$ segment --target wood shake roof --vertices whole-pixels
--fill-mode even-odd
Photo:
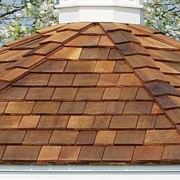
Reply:
[[[28,163],[43,164],[79,164],[83,163],[88,164],[140,164],[144,163],[167,164],[180,163],[180,42],[165,36],[160,32],[141,25],[130,25],[115,23],[73,23],[69,24],[61,24],[38,31],[33,35],[3,46],[0,50],[0,164]]]

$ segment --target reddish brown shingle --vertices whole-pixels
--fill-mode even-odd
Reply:
[[[163,150],[163,146],[136,146],[133,158],[133,161],[161,161]]]
[[[36,144],[39,145],[43,145],[48,144],[50,137],[52,133],[52,131],[43,131],[37,130],[39,131],[35,130],[29,130],[31,131],[27,131],[26,135],[23,141],[23,144],[30,145],[30,144],[33,145],[31,144],[36,145]]]
[[[68,123],[67,128],[82,129],[91,129],[92,125],[94,121],[94,118],[96,117],[92,116],[71,116]]]
[[[93,145],[95,140],[96,134],[98,132],[94,131],[80,131],[77,137],[76,144],[77,145]]]
[[[41,116],[40,121],[39,119],[38,127],[36,128],[41,129],[65,129],[67,125],[69,118],[69,116],[48,116],[44,115],[46,116]]]
[[[134,147],[135,146],[107,146],[104,153],[103,157],[103,161],[116,162],[124,162],[131,161],[133,155]]]
[[[87,162],[91,161],[92,162],[101,161],[103,155],[104,149],[104,147],[92,146],[83,146],[81,149],[78,159],[80,161],[87,161],[85,162],[89,161]]]
[[[59,159],[61,161],[65,161],[69,162],[70,160],[70,162],[75,161],[76,163],[81,147],[79,146],[63,146],[61,152]]]
[[[16,129],[18,126],[21,119],[21,116],[0,116],[0,129]]]
[[[116,131],[98,131],[95,142],[96,145],[113,145],[115,136],[116,135]]]
[[[53,26],[46,29],[37,31],[34,35],[16,41],[0,48],[0,160],[0,164],[5,162],[11,164],[17,163],[56,164],[91,164],[95,163],[102,164],[127,164],[156,163],[160,164],[173,163],[179,163],[180,129],[180,68],[179,63],[180,51],[180,43],[165,36],[158,31],[143,26],[117,23],[70,23]]]
[[[37,160],[39,152],[40,152],[40,148],[42,147],[38,146],[8,146],[6,149],[4,154],[2,160],[7,161],[29,161],[27,162],[35,161]]]
[[[0,144],[21,144],[24,138],[26,131],[8,130],[0,130]]]
[[[32,111],[34,104],[34,102],[9,102],[7,107],[5,111],[5,113],[10,114],[30,114]]]
[[[134,115],[129,116],[125,116],[121,115],[123,116],[113,116],[110,124],[109,128],[114,129],[135,129],[136,127],[137,122],[138,118],[138,116]]]
[[[130,130],[132,131],[125,130],[127,131],[118,131],[115,139],[114,144],[119,145],[117,144],[126,145],[143,144],[144,139],[145,135],[145,131],[137,131],[139,130],[134,131]]]
[[[52,145],[71,145],[75,144],[76,139],[78,134],[78,131],[68,131],[62,130],[64,131],[56,131],[58,130],[54,131],[52,135],[49,143]]]
[[[62,146],[42,146],[40,153],[38,157],[38,161],[57,161],[60,153],[61,147]]]
[[[20,123],[18,128],[27,129],[36,128],[40,118],[40,116],[34,116],[31,115],[27,116],[23,116],[23,117]]]

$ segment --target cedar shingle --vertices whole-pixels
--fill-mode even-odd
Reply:
[[[117,61],[114,68],[114,72],[115,72],[118,73],[116,72],[123,73],[132,73],[133,71],[131,67],[124,61]]]
[[[142,116],[139,116],[138,123],[137,124],[137,128],[140,129],[153,129],[155,124],[156,116],[151,116],[146,115]]]
[[[80,146],[63,146],[60,154],[59,160],[62,161],[69,161],[67,162],[77,161],[78,156],[81,148]]]
[[[76,74],[75,78],[73,82],[73,86],[96,86],[97,84],[97,83],[99,76],[98,74]],[[88,82],[87,80],[88,78]]]
[[[180,142],[180,137],[177,131],[175,130],[166,130],[162,129],[164,130],[147,130],[144,143],[147,145],[162,144],[179,144]]]
[[[116,30],[118,31],[113,31],[108,33],[108,34],[113,41],[113,42],[117,44],[121,43],[125,43],[128,42],[128,39],[124,36],[120,30]]]
[[[36,102],[32,112],[32,114],[57,114],[60,104],[59,102]]]
[[[176,95],[174,96],[179,95],[180,95],[180,93],[178,91],[177,92],[175,88],[168,83],[160,82],[153,82],[145,84],[146,88],[154,95],[156,96],[163,95],[168,95],[166,94],[171,95]]]
[[[174,161],[179,162],[180,158],[180,145],[166,145],[164,148],[162,159],[164,161]]]
[[[50,43],[43,45],[39,45],[39,47],[34,49],[26,54],[24,55],[26,56],[30,56],[34,54],[39,55],[45,55],[45,56],[51,53],[57,49],[61,47],[61,44],[55,43]]]
[[[164,112],[160,109],[159,105],[158,105],[155,103],[154,102],[152,109],[151,114],[156,114],[154,115],[159,114],[164,114]]]
[[[98,131],[95,142],[96,145],[113,145],[115,136],[116,135],[116,131]]]
[[[125,116],[121,115],[123,116],[113,116],[109,127],[111,129],[135,129],[137,122],[138,116],[133,115],[129,116]]]
[[[75,144],[76,139],[78,134],[78,131],[69,131],[65,130],[59,131],[55,130],[52,135],[49,143],[51,145],[71,145]]]
[[[157,68],[156,64],[155,63],[151,57],[150,56],[138,55],[132,55],[134,56],[130,56],[126,57],[126,62],[127,60],[128,64],[132,65],[130,66],[135,69],[136,68],[150,67],[151,68]]]
[[[131,161],[133,155],[134,147],[135,146],[107,146],[104,153],[103,157],[103,161],[116,162],[124,162]]]
[[[38,161],[54,161],[58,160],[59,155],[61,150],[61,146],[42,146],[40,153],[38,157]]]
[[[0,116],[0,129],[16,129],[18,126],[21,119],[21,116]]]
[[[71,72],[69,73],[76,72],[87,72],[85,73],[93,72],[96,62],[97,61],[69,61],[67,64],[65,71],[66,72]]]
[[[48,144],[50,137],[52,133],[52,131],[45,131],[37,130],[39,131],[35,130],[29,130],[31,131],[27,131],[26,135],[23,141],[23,144],[32,145],[41,145]]]
[[[138,75],[143,81],[143,82],[147,82],[156,81],[154,80],[159,81],[157,80],[162,81],[167,81],[167,80],[161,71],[160,71],[156,69],[147,68],[144,68],[136,70],[135,71]]]
[[[47,61],[43,62],[43,63],[32,70],[30,71],[32,72],[41,73],[45,72],[48,73],[63,72],[67,62],[65,61]]]
[[[120,60],[124,59],[122,55],[121,56],[120,52],[113,48],[113,49],[110,50],[108,57],[109,60]]]
[[[107,73],[113,72],[114,67],[115,65],[115,61],[97,61],[94,71],[94,72]]]
[[[106,88],[102,98],[104,100],[118,100],[122,90],[122,88]]]
[[[62,100],[60,101],[74,100],[75,96],[77,92],[78,88],[56,88],[53,94],[52,99],[55,100],[60,100],[58,101]]]
[[[127,86],[142,86],[142,84],[138,78],[133,74],[121,74],[118,82],[118,85]]]
[[[159,115],[156,120],[155,128],[160,129],[169,129],[167,128],[171,129],[169,128],[174,128],[174,126],[165,115]]]
[[[78,60],[81,52],[82,48],[77,48],[67,47],[63,47],[63,48],[52,54],[53,55],[48,56],[48,59],[57,60],[64,60],[68,59],[73,60]]]
[[[138,115],[143,114],[150,114],[152,107],[153,103],[151,102],[141,102],[135,101],[137,102],[127,102],[124,110],[124,114],[140,114]]]
[[[93,128],[98,129],[107,129],[109,126],[111,118],[111,116],[96,116],[96,117],[94,121]]]
[[[69,116],[41,116],[40,120],[38,124],[38,129],[65,129],[67,125],[69,118]]]
[[[95,140],[96,134],[98,132],[94,131],[80,131],[77,137],[76,144],[77,145],[93,145]]]
[[[131,130],[128,130],[124,131],[118,131],[114,142],[115,145],[134,145],[143,144],[144,139],[145,135],[145,131],[132,130],[130,131]]]
[[[108,47],[108,46],[112,47],[115,46],[113,42],[106,36],[101,36],[101,38],[98,44],[98,46],[104,46]]]
[[[119,99],[122,100],[134,100],[137,93],[138,88],[136,87],[126,87],[122,88],[122,89]]]
[[[152,100],[152,98],[145,89],[140,87],[138,90],[136,97],[136,100]]]
[[[109,48],[83,48],[80,56],[80,59],[85,60],[104,60],[108,58],[109,50]]]
[[[28,100],[50,100],[52,96],[54,89],[55,88],[29,88],[29,90],[27,94],[25,99]]]
[[[67,128],[80,129],[91,129],[92,125],[94,121],[94,116],[71,116],[68,123]]]
[[[84,114],[92,115],[93,113],[93,115],[100,114],[105,114],[106,109],[107,105],[107,102],[87,102],[84,112]]]
[[[87,103],[83,102],[62,102],[62,103],[59,110],[59,114],[82,114],[84,110],[85,104]]]
[[[81,34],[85,34],[98,35],[96,34],[100,35],[104,35],[105,33],[99,25],[94,25],[85,30],[81,32]]]
[[[98,86],[117,86],[117,83],[119,79],[119,74],[101,74],[99,79],[98,82]]]
[[[93,36],[81,35],[77,37],[72,40],[66,44],[66,46],[81,47],[97,47],[98,44],[100,39],[100,36]]]
[[[24,57],[18,61],[17,60],[14,64],[13,62],[10,66],[7,67],[10,68],[16,68],[14,67],[24,68],[28,69],[38,64],[43,61],[44,61],[44,58],[46,57],[37,55],[33,55],[29,57]]]
[[[80,22],[78,23],[74,23],[64,24],[66,25],[62,27],[57,30],[57,32],[60,31],[68,29],[69,30],[73,30],[78,31],[83,30],[83,29],[88,27],[88,26],[92,24],[90,23],[84,22]]]
[[[5,146],[0,146],[0,161],[1,159],[5,149]]]
[[[48,83],[50,76],[50,74],[40,74],[33,73],[29,74],[23,78],[13,84],[20,86],[46,86]]]
[[[7,90],[2,92],[1,94],[0,92],[0,99],[3,100],[23,100],[28,90],[28,88],[14,87],[12,87],[8,89]]]
[[[163,151],[163,146],[136,146],[133,158],[133,161],[145,161],[143,162],[148,161],[161,161],[161,159]]]
[[[7,146],[7,147],[3,156],[2,160],[7,161],[36,161],[38,157],[41,147],[39,146]]]
[[[36,128],[40,118],[40,116],[23,116],[23,117],[20,123],[18,128],[27,129],[33,129],[34,128],[35,129]]]
[[[68,40],[73,38],[79,33],[72,31],[66,31],[62,32],[56,33],[48,38],[44,39],[46,40],[41,41],[41,43],[47,43],[51,42],[64,43],[68,41]]]
[[[106,114],[117,115],[118,114],[122,114],[124,107],[125,103],[123,102],[108,102],[108,105],[106,110]]]
[[[121,51],[123,54],[123,55],[127,56],[125,55],[149,55],[149,54],[146,49],[139,44],[131,43],[122,43],[124,44],[120,44],[116,45],[117,49]]]
[[[0,80],[5,81],[11,81],[16,80],[16,79],[21,77],[27,73],[27,70],[22,69],[18,68],[15,68],[15,69],[7,71],[6,73],[1,76],[0,75]]]
[[[75,99],[78,100],[101,100],[104,90],[104,88],[79,88],[79,89],[78,91]]]
[[[30,114],[32,111],[34,104],[34,102],[9,102],[7,107],[5,111],[5,113],[10,114]]]
[[[24,138],[26,131],[9,130],[0,130],[0,144],[21,144]]]
[[[74,78],[74,74],[52,74],[52,75],[51,77],[48,85],[51,86],[70,86],[72,83]]]
[[[99,24],[104,30],[105,31],[111,31],[120,29],[116,23],[111,23],[103,22]]]
[[[101,161],[103,155],[104,149],[104,147],[92,146],[83,146],[81,149],[78,159],[80,161],[92,162]]]

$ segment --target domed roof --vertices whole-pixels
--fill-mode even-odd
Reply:
[[[88,163],[109,164],[168,163],[180,163],[180,157],[180,42],[165,36],[159,31],[140,25],[113,23],[73,23],[69,24],[61,24],[38,31],[33,35],[3,46],[0,50],[0,163],[38,163],[72,164]]]

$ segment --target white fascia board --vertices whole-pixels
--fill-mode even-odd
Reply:
[[[13,180],[24,180],[28,179],[32,180],[41,180],[39,179],[48,180],[104,180],[114,180],[118,179],[123,180],[158,180],[160,179],[167,180],[171,179],[176,180],[180,180],[180,165],[166,165],[162,166],[156,165],[148,165],[150,166],[142,165],[129,165],[123,166],[101,165],[95,166],[97,165],[41,165],[43,166],[37,165],[0,165],[0,179],[4,180],[8,179]]]
[[[138,173],[136,174],[151,173],[176,173],[180,174],[180,165],[0,165],[0,174],[5,173],[56,173],[68,173],[66,174],[73,173],[83,173],[81,174],[88,173],[92,173],[99,174],[97,173],[104,174],[115,174]]]

